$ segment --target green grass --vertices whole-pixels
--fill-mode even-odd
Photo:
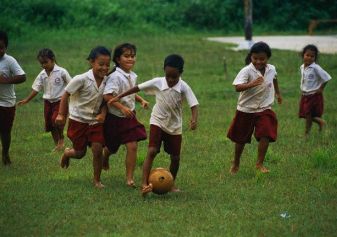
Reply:
[[[92,160],[90,151],[82,160],[72,160],[68,170],[62,170],[58,164],[60,153],[51,153],[53,146],[51,136],[43,132],[43,107],[41,95],[26,106],[17,108],[11,152],[13,163],[11,167],[0,167],[0,236],[214,236],[334,236],[337,230],[337,161],[336,150],[337,106],[335,99],[337,68],[337,55],[320,55],[320,63],[334,78],[327,86],[325,92],[325,118],[327,122],[326,130],[320,135],[315,126],[309,139],[304,139],[304,121],[297,118],[299,95],[299,67],[301,60],[296,52],[274,50],[270,62],[277,67],[280,87],[284,98],[284,104],[274,106],[279,122],[279,136],[277,142],[270,145],[265,165],[272,170],[267,176],[257,173],[254,168],[257,151],[256,140],[246,147],[242,157],[241,169],[236,176],[230,176],[228,172],[233,154],[233,143],[226,138],[226,133],[234,114],[238,95],[231,84],[238,71],[242,68],[246,52],[229,51],[225,45],[202,40],[209,35],[196,33],[182,34],[137,34],[118,32],[82,31],[56,31],[11,39],[8,53],[16,57],[27,73],[28,79],[26,83],[16,86],[18,101],[29,94],[33,80],[41,69],[35,57],[41,47],[50,47],[55,51],[58,63],[69,70],[73,76],[87,70],[89,66],[85,59],[95,45],[105,45],[112,48],[117,44],[126,41],[134,42],[138,46],[136,70],[140,82],[162,74],[163,57],[171,53],[181,53],[187,61],[183,77],[192,87],[200,102],[200,117],[198,131],[186,131],[190,112],[185,105],[183,144],[181,166],[176,183],[184,192],[178,194],[150,195],[145,199],[141,198],[139,190],[131,190],[125,186],[124,158],[126,152],[122,147],[118,154],[110,159],[111,170],[102,174],[102,180],[107,188],[103,190],[95,190],[92,185]],[[141,165],[146,153],[147,142],[140,142],[139,147],[139,160],[135,174],[138,184],[141,178]],[[168,156],[162,152],[156,158],[154,166],[168,167],[169,162]],[[148,130],[150,111],[138,110],[138,116]],[[223,56],[227,59],[228,72],[225,80],[223,72]],[[155,98],[140,94],[149,100],[153,104]],[[281,213],[289,213],[290,218],[281,218]]]

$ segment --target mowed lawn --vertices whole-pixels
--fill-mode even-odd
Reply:
[[[233,177],[228,173],[233,155],[234,144],[225,137],[235,112],[238,95],[231,84],[237,73],[244,65],[245,51],[237,52],[228,50],[225,45],[204,40],[209,35],[198,33],[138,33],[86,31],[56,31],[30,35],[19,38],[10,38],[8,53],[18,60],[27,74],[27,82],[16,86],[18,101],[28,95],[33,81],[41,69],[36,58],[39,49],[49,47],[55,52],[58,64],[66,68],[72,76],[85,72],[89,67],[86,59],[91,49],[97,45],[104,45],[111,48],[122,42],[132,42],[138,47],[135,71],[139,77],[139,83],[163,74],[163,59],[170,53],[180,53],[186,61],[183,79],[191,86],[199,100],[199,128],[195,131],[187,130],[191,111],[185,104],[184,113],[182,158],[176,184],[183,192],[159,196],[152,193],[143,200],[138,189],[130,189],[125,185],[124,146],[119,150],[118,154],[110,158],[110,170],[102,173],[102,181],[107,187],[103,190],[96,190],[92,184],[92,158],[90,150],[82,160],[72,160],[69,168],[65,171],[58,166],[61,153],[52,152],[53,144],[50,134],[44,133],[43,104],[41,95],[23,107],[18,107],[12,135],[11,155],[13,164],[9,167],[0,166],[0,236],[334,236],[337,231],[337,105],[336,101],[337,55],[320,55],[318,63],[334,77],[328,84],[325,91],[325,118],[327,125],[321,134],[315,125],[308,140],[304,138],[304,120],[298,119],[299,85],[300,81],[299,68],[302,60],[296,52],[274,50],[269,62],[277,67],[280,88],[284,101],[282,105],[274,104],[279,123],[279,134],[277,142],[270,145],[265,164],[272,172],[268,174],[261,174],[255,171],[257,144],[255,140],[245,148],[239,173]],[[139,155],[135,174],[136,182],[140,184],[142,162],[146,154],[147,141],[139,142]],[[169,167],[169,156],[162,151],[155,160],[154,167]],[[143,110],[138,106],[137,114],[148,130],[151,110]],[[151,102],[152,108],[155,98],[139,93]],[[223,73],[225,56],[227,72]],[[66,139],[67,147],[72,144]]]

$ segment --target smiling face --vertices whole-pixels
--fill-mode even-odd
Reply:
[[[253,65],[254,65],[256,69],[260,71],[265,69],[266,66],[268,61],[268,57],[266,53],[265,52],[262,52],[258,53],[252,53],[251,56],[251,61]]]
[[[120,68],[124,71],[129,73],[132,69],[135,64],[136,60],[136,55],[134,51],[130,49],[126,49],[122,52],[124,53],[118,58],[117,57],[117,62]]]
[[[303,55],[303,62],[305,66],[308,66],[314,62],[315,62],[316,58],[316,53],[313,51],[308,49],[308,50],[305,51]]]
[[[165,69],[164,67],[166,81],[168,85],[170,88],[176,85],[178,82],[181,74],[178,69],[170,66],[165,66]]]
[[[38,60],[42,68],[45,69],[46,72],[49,73],[53,70],[55,63],[55,61],[49,58],[45,57],[39,57]]]
[[[110,56],[106,55],[98,55],[95,59],[91,60],[90,61],[95,79],[97,79],[101,80],[108,74],[110,66]]]

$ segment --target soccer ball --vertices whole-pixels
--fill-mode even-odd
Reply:
[[[149,184],[152,184],[152,192],[160,195],[169,192],[172,188],[174,184],[174,180],[172,175],[167,169],[161,168],[154,168],[150,173],[148,181]]]

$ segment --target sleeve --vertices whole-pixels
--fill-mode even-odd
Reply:
[[[33,83],[32,88],[34,90],[38,92],[40,92],[43,88],[43,79],[41,75],[41,72],[36,78]]]
[[[14,76],[25,75],[25,73],[21,67],[18,63],[15,58],[12,58],[10,64],[10,70],[12,75]]]
[[[315,71],[321,79],[323,82],[327,82],[327,81],[331,80],[331,76],[321,67],[322,66],[316,65],[314,69]]]
[[[75,77],[71,80],[70,81],[64,90],[70,94],[73,94],[80,89],[83,85],[83,81],[81,77],[77,77],[77,76]]]
[[[71,79],[71,77],[67,70],[65,68],[62,73],[62,78],[67,85],[69,83]]]
[[[161,78],[156,78],[149,80],[138,85],[139,90],[143,91],[147,94],[152,95],[154,95],[156,91],[158,91],[161,87]]]
[[[106,83],[103,94],[105,95],[108,94],[117,95],[121,93],[119,83],[120,85],[120,78],[114,73],[110,75],[107,80]]]
[[[187,83],[184,83],[183,86],[183,93],[186,100],[190,108],[191,107],[192,107],[199,104],[197,99],[195,95],[190,87]]]
[[[249,75],[248,71],[249,72],[247,67],[246,67],[242,69],[241,69],[239,73],[237,75],[232,84],[235,85],[244,84],[248,82],[249,82]]]

